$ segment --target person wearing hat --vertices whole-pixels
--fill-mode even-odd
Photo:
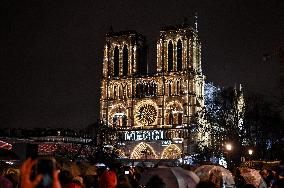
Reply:
[[[99,181],[99,188],[115,188],[117,184],[117,178],[116,173],[112,170],[105,170],[101,177]]]

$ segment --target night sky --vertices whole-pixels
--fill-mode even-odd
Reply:
[[[105,34],[112,26],[114,31],[127,30],[135,30],[146,36],[148,42],[150,55],[150,63],[153,71],[155,66],[156,54],[156,47],[155,43],[159,36],[159,32],[162,26],[181,24],[186,16],[189,20],[193,20],[194,14],[198,11],[198,24],[199,32],[202,43],[202,66],[207,82],[213,82],[217,85],[224,86],[233,86],[242,83],[246,91],[264,95],[271,98],[276,95],[279,78],[279,66],[275,57],[270,58],[265,62],[261,60],[264,53],[272,53],[284,43],[284,0],[278,0],[182,0],[167,1],[157,0],[142,1],[132,0],[101,1],[93,0],[28,0],[0,0],[1,25],[0,52],[1,56],[0,63],[0,127],[63,127],[82,128],[96,121],[99,117],[100,82],[102,74],[102,56]]]

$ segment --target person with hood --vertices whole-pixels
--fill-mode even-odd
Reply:
[[[105,170],[100,178],[99,183],[99,188],[115,188],[117,184],[117,178],[116,173],[112,170]]]

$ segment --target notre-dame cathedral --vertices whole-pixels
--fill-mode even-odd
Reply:
[[[162,28],[157,44],[157,50],[156,71],[153,75],[147,72],[147,49],[146,41],[144,36],[134,31],[111,32],[106,34],[105,40],[103,64],[103,77],[101,83],[100,118],[103,123],[116,127],[122,136],[121,151],[121,157],[133,159],[173,159],[180,158],[182,154],[191,153],[191,143],[196,140],[192,125],[197,111],[204,106],[204,77],[201,66],[201,44],[197,30],[186,24],[181,25],[173,26]]]

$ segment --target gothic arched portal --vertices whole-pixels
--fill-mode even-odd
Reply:
[[[167,105],[166,116],[166,123],[169,125],[182,125],[183,121],[182,123],[183,110],[182,105],[178,102],[171,102]]]
[[[163,151],[161,158],[162,159],[175,159],[180,158],[182,153],[181,152],[180,148],[176,145],[174,144],[170,144],[172,145],[167,146]]]
[[[130,157],[132,159],[156,159],[157,157],[157,155],[156,155],[154,150],[149,144],[142,142],[138,144],[137,144],[133,150]]]
[[[114,105],[112,109],[109,113],[109,123],[113,126],[119,127],[123,127],[127,126],[127,122],[126,109],[122,104],[116,104],[118,105]]]

